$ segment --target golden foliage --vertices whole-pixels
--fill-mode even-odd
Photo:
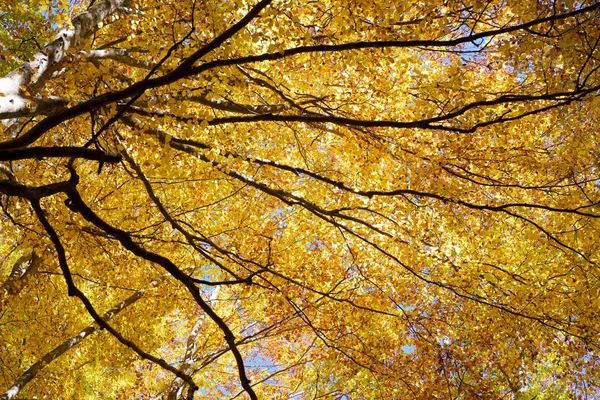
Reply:
[[[0,144],[0,249],[3,285],[0,319],[0,380],[5,397],[78,398],[390,398],[568,398],[598,395],[600,328],[598,123],[600,78],[600,2],[448,1],[393,2],[383,1],[144,1],[96,0],[86,13],[87,2],[39,2],[38,17],[24,15],[16,3],[11,14],[38,21],[40,15],[65,37],[61,48],[56,39],[39,53],[54,62],[32,61],[0,80],[0,117],[4,121]]]

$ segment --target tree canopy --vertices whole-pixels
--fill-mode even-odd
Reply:
[[[600,396],[600,221],[600,3],[593,1],[452,0],[420,2],[272,0],[30,0],[6,2],[0,17],[0,328],[0,399],[118,399],[284,398],[307,399],[552,399]]]

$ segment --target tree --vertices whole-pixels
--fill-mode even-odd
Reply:
[[[600,169],[597,132],[600,80],[600,3],[561,1],[372,2],[362,1],[176,1],[98,0],[72,2],[31,2],[28,13],[11,2],[1,36],[12,38],[1,54],[52,28],[59,33],[45,45],[3,58],[4,78],[0,78],[0,170],[2,290],[0,369],[3,398],[383,398],[583,398],[600,394],[597,348],[600,337],[599,223]]]

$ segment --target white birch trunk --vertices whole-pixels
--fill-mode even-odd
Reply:
[[[46,45],[42,51],[33,56],[31,60],[25,63],[4,77],[0,79],[0,119],[15,118],[29,113],[30,109],[38,107],[36,100],[27,96],[24,92],[36,93],[44,84],[61,63],[65,56],[67,50],[80,44],[82,40],[92,33],[100,22],[124,4],[127,0],[102,0],[97,2],[82,13],[71,20],[71,27],[63,28],[57,35],[53,41]]]

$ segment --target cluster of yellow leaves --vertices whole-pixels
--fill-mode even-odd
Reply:
[[[135,161],[102,166],[89,161],[74,161],[81,180],[77,190],[100,218],[125,231],[145,249],[164,256],[198,280],[219,282],[251,277],[251,281],[220,286],[200,285],[202,293],[234,333],[255,390],[261,398],[344,396],[351,398],[496,398],[508,395],[559,398],[570,391],[594,394],[598,389],[597,350],[600,332],[598,262],[598,101],[596,10],[581,20],[571,18],[449,47],[415,45],[330,52],[324,48],[275,60],[214,68],[144,92],[118,122],[99,137],[99,147],[126,153]],[[111,237],[65,206],[64,194],[43,199],[42,204],[61,239],[76,283],[102,313],[140,289],[146,294],[110,322],[122,335],[179,368],[194,324],[202,318],[191,369],[201,398],[233,397],[241,390],[237,367],[218,327],[203,315],[184,288],[157,265],[135,256]],[[390,2],[290,1],[275,1],[239,32],[194,64],[267,53],[284,54],[290,48],[376,41],[446,40],[515,25],[549,15],[542,3],[516,1],[468,2]],[[152,77],[163,76],[239,20],[255,4],[244,1],[219,2],[131,1],[126,10],[110,15],[81,48],[74,49],[65,69],[44,88],[45,93],[66,98],[73,104],[122,89],[147,78],[151,68],[171,51]],[[17,296],[5,298],[0,330],[7,344],[1,355],[0,381],[7,389],[23,370],[92,321],[81,305],[67,297],[53,247],[26,201],[3,197],[7,212],[0,219],[3,278],[11,272],[10,254],[44,248],[44,265]],[[165,395],[175,377],[140,359],[105,332],[99,332],[46,367],[22,393],[72,398],[108,398]],[[82,146],[125,102],[98,108],[62,123],[35,143],[44,146]],[[11,164],[21,183],[36,186],[69,179],[64,159],[33,159]],[[315,115],[365,121],[430,122],[394,128],[329,121],[269,120],[268,116],[310,117]],[[64,2],[43,6],[58,26],[72,7]],[[97,49],[126,51],[125,55],[94,59],[85,54]],[[257,122],[222,121],[231,116],[255,116]],[[557,12],[566,13],[585,5],[564,3]],[[167,220],[161,206],[179,226]],[[582,88],[590,93],[570,95]]]

